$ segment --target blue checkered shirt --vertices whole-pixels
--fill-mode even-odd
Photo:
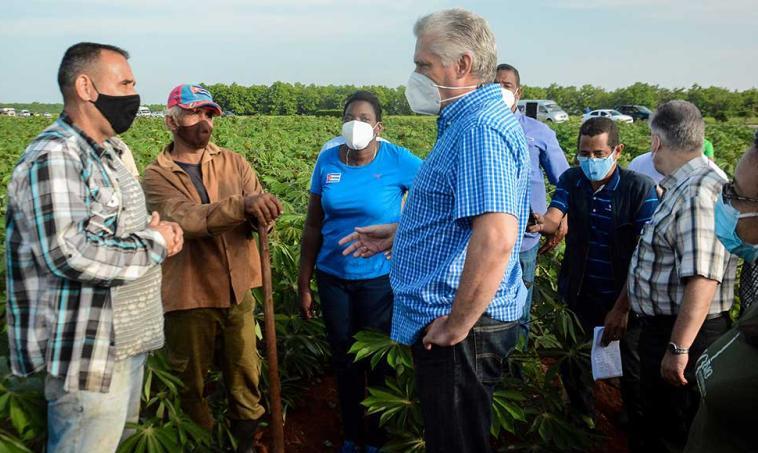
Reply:
[[[522,281],[518,256],[529,213],[529,152],[522,128],[503,100],[499,85],[491,84],[480,88],[444,108],[438,120],[438,134],[436,144],[419,171],[400,221],[393,247],[393,263],[390,276],[395,298],[393,312],[392,339],[407,344],[413,343],[422,329],[436,318],[450,313],[461,278],[474,217],[487,213],[507,213],[517,217],[519,226],[515,245],[499,288],[485,313],[492,318],[503,321],[517,320],[521,315],[526,296],[526,289]]]

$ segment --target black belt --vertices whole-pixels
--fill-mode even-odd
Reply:
[[[671,324],[672,326],[675,321],[678,315],[653,315],[637,314],[639,320],[642,324],[655,325],[666,325]],[[723,312],[715,313],[710,313],[706,316],[705,321],[709,321],[722,318],[724,317],[729,318],[729,314],[728,310]]]

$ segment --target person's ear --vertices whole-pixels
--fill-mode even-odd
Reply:
[[[83,101],[90,101],[94,102],[97,98],[98,94],[91,80],[88,76],[84,74],[79,74],[74,81],[73,91],[78,98]]]
[[[465,52],[458,60],[457,65],[457,69],[456,74],[459,79],[466,77],[467,75],[471,73],[473,61],[472,55],[468,52]]]
[[[175,132],[178,126],[173,116],[174,115],[165,115],[164,120],[165,124],[168,130],[172,132]]]
[[[615,157],[617,161],[620,157],[623,151],[625,145],[623,143],[619,143],[621,144],[618,144],[615,150],[616,155]]]
[[[656,134],[651,134],[651,152],[655,153],[656,152],[660,149],[660,146],[661,142],[660,137]]]
[[[384,126],[382,122],[381,121],[376,123],[376,135],[379,136],[383,131],[384,130]]]

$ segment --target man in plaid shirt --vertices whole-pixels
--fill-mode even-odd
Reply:
[[[618,339],[625,326],[629,308],[640,316],[642,327],[639,343],[643,411],[645,415],[645,451],[682,450],[699,401],[693,367],[704,349],[727,330],[730,322],[728,313],[733,304],[736,260],[723,246],[714,233],[714,205],[725,182],[701,157],[705,123],[697,107],[686,101],[669,101],[657,109],[651,121],[653,159],[657,171],[667,176],[660,183],[664,193],[651,222],[644,227],[629,269],[627,292],[623,293],[606,319],[606,340]]]
[[[45,395],[48,402],[48,452],[115,451],[127,421],[137,421],[145,353],[162,345],[162,312],[160,304],[160,265],[166,257],[181,251],[183,234],[177,224],[161,222],[155,213],[149,223],[140,185],[122,158],[129,160],[129,149],[114,136],[129,128],[140,105],[126,51],[110,45],[79,43],[66,50],[57,76],[64,99],[64,111],[59,119],[32,141],[15,168],[8,189],[9,202],[6,221],[7,315],[12,371],[22,377],[41,370],[46,371]]]

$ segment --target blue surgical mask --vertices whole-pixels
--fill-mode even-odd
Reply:
[[[758,256],[758,244],[749,244],[744,242],[738,235],[736,231],[737,224],[740,218],[758,217],[758,212],[748,213],[741,213],[734,207],[725,203],[722,196],[720,195],[715,205],[715,232],[719,240],[729,252],[742,258],[749,263],[757,262]]]
[[[601,181],[608,175],[615,162],[614,153],[612,153],[605,158],[593,158],[582,156],[577,156],[580,166],[586,177],[592,181]]]

